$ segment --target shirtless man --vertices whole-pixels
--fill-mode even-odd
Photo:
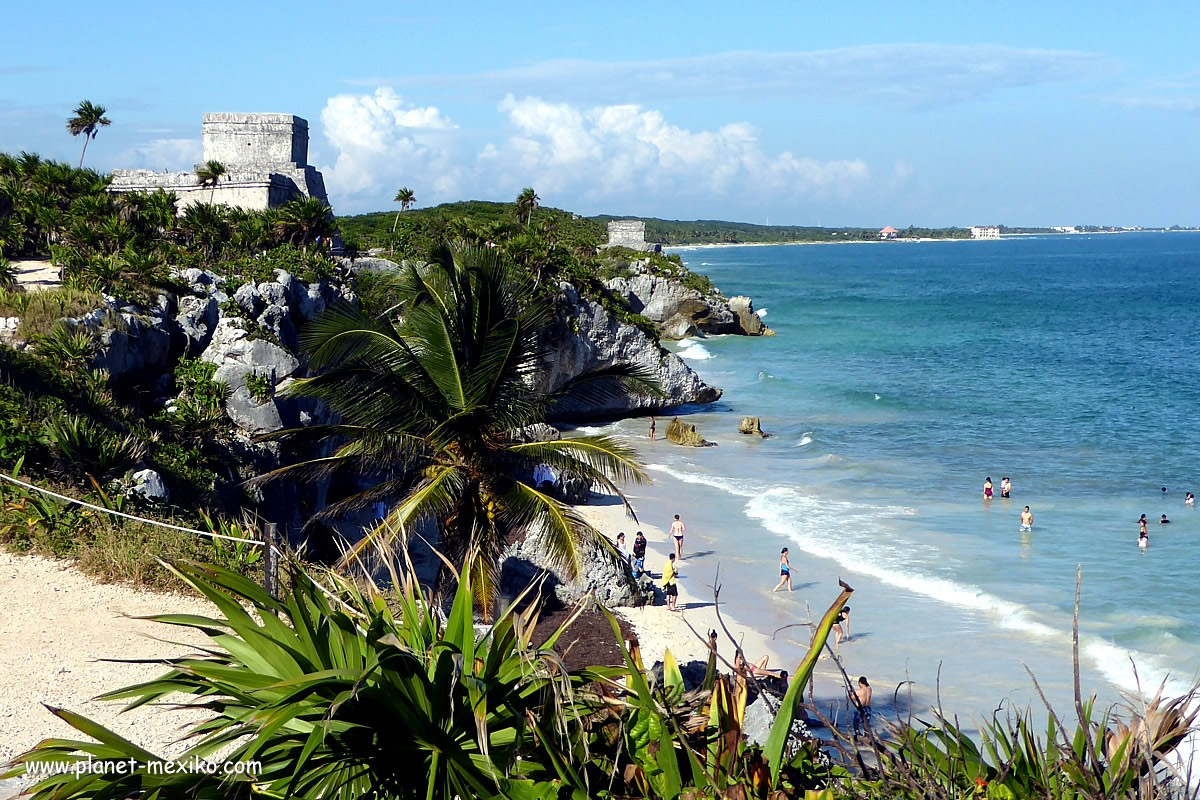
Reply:
[[[1030,508],[1027,504],[1020,516],[1021,523],[1020,528],[1020,532],[1031,532],[1034,518],[1030,510]]]
[[[849,693],[851,702],[854,707],[853,730],[855,736],[864,735],[870,729],[872,712],[871,710],[872,690],[865,676],[861,676],[858,680],[858,685],[854,691]]]
[[[678,561],[682,562],[682,550],[685,527],[680,518],[680,514],[675,514],[670,529],[670,535],[673,537],[675,545],[675,556]]]
[[[1011,480],[1007,477],[1002,477],[1001,484],[1001,499],[1009,499],[1011,492]]]

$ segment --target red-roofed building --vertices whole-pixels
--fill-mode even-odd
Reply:
[[[899,235],[899,231],[890,225],[879,231],[879,238],[882,240],[895,238]]]

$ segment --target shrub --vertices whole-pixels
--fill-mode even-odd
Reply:
[[[22,337],[29,339],[35,336],[49,334],[63,319],[79,317],[99,308],[106,308],[103,298],[98,292],[63,286],[42,291],[32,292],[0,290],[0,316],[15,316],[21,319],[19,332]]]
[[[34,347],[37,354],[54,362],[62,368],[72,372],[83,372],[89,365],[97,352],[99,343],[91,331],[84,327],[59,322],[49,333],[36,337]]]
[[[248,373],[245,380],[246,387],[254,400],[260,405],[269,401],[272,397],[274,388],[272,380],[269,376],[255,373]]]
[[[64,475],[80,479],[87,475],[105,479],[128,468],[144,456],[146,447],[132,434],[120,436],[85,417],[73,414],[64,414],[47,420],[44,427],[46,437],[59,468]]]

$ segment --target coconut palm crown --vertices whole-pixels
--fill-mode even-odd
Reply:
[[[111,125],[111,120],[106,117],[106,108],[84,99],[76,108],[67,122],[67,128],[72,136],[83,135],[84,139],[79,165],[81,169],[89,140],[97,135],[99,127]]]
[[[378,545],[404,545],[420,521],[437,520],[441,535],[440,550],[458,566],[470,550],[481,556],[472,562],[472,581],[485,612],[495,604],[500,552],[513,536],[531,532],[542,536],[550,555],[570,575],[581,569],[580,547],[599,533],[574,510],[535,486],[531,475],[539,463],[599,485],[624,500],[617,482],[646,480],[633,450],[606,436],[589,436],[549,442],[521,442],[519,429],[542,420],[551,403],[658,390],[638,366],[617,365],[583,375],[552,395],[531,390],[535,373],[545,365],[541,343],[552,320],[551,306],[535,295],[531,281],[492,247],[453,250],[443,243],[425,267],[409,266],[398,278],[398,323],[341,305],[311,323],[301,337],[316,376],[295,382],[289,394],[323,400],[340,418],[339,423],[270,433],[264,439],[291,440],[303,447],[332,446],[331,453],[276,470],[255,480],[261,482],[285,476],[313,481],[343,469],[378,482],[375,486],[326,507],[313,520],[332,518],[382,502],[390,503],[389,514],[344,554],[343,566]]]

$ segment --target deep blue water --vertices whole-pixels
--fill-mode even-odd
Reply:
[[[1069,676],[1069,636],[1076,566],[1083,566],[1082,645],[1087,680],[1112,688],[1132,688],[1131,656],[1145,683],[1170,675],[1189,681],[1200,667],[1200,594],[1197,590],[1200,514],[1183,505],[1185,491],[1200,491],[1200,380],[1200,235],[1175,233],[1011,238],[997,241],[683,249],[684,260],[730,294],[749,294],[778,336],[771,338],[719,337],[683,342],[680,352],[704,378],[726,390],[720,409],[692,417],[717,448],[688,452],[658,445],[645,451],[656,473],[658,500],[678,502],[685,491],[724,568],[753,578],[739,613],[767,616],[763,624],[785,624],[796,612],[768,594],[780,544],[792,546],[814,608],[821,605],[835,573],[860,583],[861,638],[849,657],[874,670],[919,672],[928,687],[939,662],[991,695],[1027,684],[1023,663],[1061,693]],[[771,439],[751,442],[734,431],[741,414],[759,415]],[[1149,551],[1135,547],[1140,514],[1151,517]],[[1036,519],[1033,535],[1018,533],[1018,514],[1029,503]],[[1014,481],[1013,499],[999,500],[1000,477]],[[990,475],[998,498],[985,504],[981,485]],[[1165,512],[1173,524],[1155,524]]]

